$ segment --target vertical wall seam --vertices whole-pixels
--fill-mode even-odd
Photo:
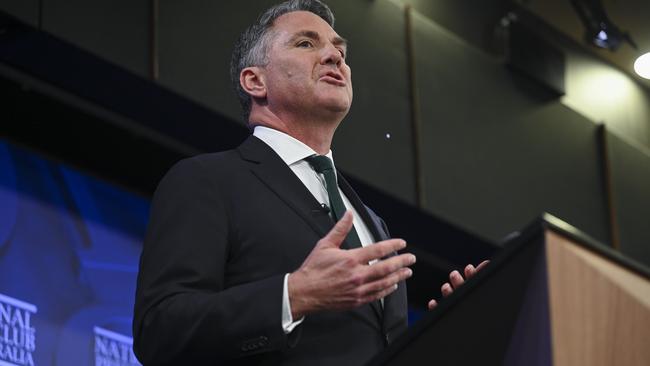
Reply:
[[[602,175],[602,179],[606,201],[609,226],[610,241],[613,248],[620,251],[620,236],[616,211],[615,202],[613,194],[613,181],[607,141],[607,132],[605,124],[599,124],[597,131],[597,141],[600,153],[600,160]]]
[[[44,3],[43,5],[44,0],[40,0],[38,1],[37,16],[37,28],[42,31],[43,29],[43,9]]]
[[[152,80],[157,81],[159,78],[159,58],[158,39],[159,35],[158,31],[159,15],[159,0],[151,0],[150,7],[150,76]]]
[[[405,26],[405,37],[406,49],[407,69],[409,88],[410,119],[411,125],[414,178],[416,201],[419,208],[424,209],[426,202],[424,187],[424,179],[422,171],[421,144],[421,132],[419,102],[416,83],[416,74],[412,18],[412,7],[408,4],[404,6]]]

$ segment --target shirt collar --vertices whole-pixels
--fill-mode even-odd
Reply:
[[[263,141],[273,149],[288,166],[301,161],[307,157],[318,154],[314,150],[302,142],[287,134],[277,130],[264,126],[257,125],[254,129],[253,135]],[[334,165],[333,155],[330,149],[326,155],[331,160],[333,165]]]

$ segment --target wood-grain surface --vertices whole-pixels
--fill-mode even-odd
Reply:
[[[634,365],[645,366],[650,365],[650,280],[623,268],[549,230],[546,234],[546,251],[548,267],[553,356],[553,366],[608,365]]]

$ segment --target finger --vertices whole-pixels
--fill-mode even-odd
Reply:
[[[471,278],[476,272],[476,270],[474,266],[470,264],[468,264],[465,268],[464,270],[465,278]]]
[[[464,282],[463,278],[458,271],[455,270],[450,273],[449,278],[450,278],[450,282],[454,289],[456,289],[461,286]]]
[[[447,297],[453,293],[453,289],[451,285],[448,283],[444,283],[441,288],[441,292],[443,296],[443,297]]]
[[[392,285],[380,291],[375,293],[369,297],[369,301],[368,302],[374,301],[385,298],[385,297],[389,295],[393,292],[397,290],[398,286]]]
[[[387,276],[383,277],[379,279],[365,284],[359,287],[357,291],[361,296],[365,296],[373,294],[381,291],[389,287],[395,287],[398,283],[407,279],[412,276],[412,270],[408,268],[403,268],[399,270],[394,272]]]
[[[489,260],[485,260],[482,262],[476,267],[476,271],[478,271],[485,267],[486,265],[490,263],[490,261]]]
[[[437,305],[437,301],[433,299],[431,300],[430,300],[428,304],[428,308],[429,310],[433,310]]]
[[[392,257],[378,262],[372,265],[364,267],[365,272],[363,274],[365,281],[363,282],[368,282],[380,279],[385,277],[403,268],[411,265],[416,262],[416,257],[412,254],[407,253]]]
[[[323,237],[319,243],[321,246],[334,247],[340,247],[343,242],[347,236],[353,226],[353,217],[352,212],[348,210],[334,226],[328,233],[325,237]]]
[[[373,244],[365,247],[359,248],[354,249],[350,251],[357,259],[359,263],[367,263],[374,260],[382,258],[392,253],[402,249],[406,247],[406,242],[401,239],[390,239]]]

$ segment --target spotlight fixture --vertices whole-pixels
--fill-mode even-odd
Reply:
[[[590,44],[600,48],[607,49],[611,51],[615,51],[620,47],[622,43],[627,43],[637,50],[637,46],[628,33],[623,31],[613,23],[611,22],[606,13],[601,0],[570,0],[571,4],[585,27],[585,41]]]
[[[637,74],[643,78],[648,79],[650,79],[650,52],[648,52],[638,57],[634,64],[634,69]]]

